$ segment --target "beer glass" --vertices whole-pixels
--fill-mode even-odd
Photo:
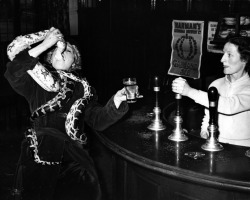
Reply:
[[[135,103],[137,101],[138,89],[136,78],[124,78],[123,80],[123,84],[125,88],[126,92],[127,102],[130,103]]]

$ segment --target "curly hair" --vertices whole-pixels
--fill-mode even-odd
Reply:
[[[75,58],[74,62],[71,67],[70,70],[70,71],[81,70],[82,66],[81,55],[78,49],[75,45],[72,45],[73,49],[74,57]]]
[[[244,70],[249,73],[250,73],[250,38],[246,37],[242,37],[244,36],[240,37],[233,37],[229,38],[227,42],[228,42],[237,46],[238,47],[238,51],[240,55],[241,60],[245,61],[246,63],[245,69]]]

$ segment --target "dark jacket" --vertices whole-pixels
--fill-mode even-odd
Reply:
[[[86,151],[84,147],[71,139],[65,132],[65,117],[73,103],[78,99],[84,95],[84,90],[81,83],[77,82],[72,98],[69,101],[63,108],[59,110],[38,118],[35,122],[35,128],[37,135],[40,157],[45,160],[50,162],[59,162],[62,160],[65,150],[69,156],[70,155],[73,160],[79,163],[83,168],[87,170],[92,177],[97,179],[96,173],[93,166],[93,162]],[[12,88],[19,94],[25,97],[29,105],[31,113],[36,109],[50,100],[58,94],[55,92],[48,92],[35,82],[27,72],[27,70],[33,69],[38,61],[38,58],[33,58],[28,54],[28,50],[24,50],[17,55],[12,62],[7,63],[7,69],[4,75],[9,82]],[[84,127],[86,124],[94,130],[101,131],[118,121],[128,110],[128,106],[126,102],[123,102],[118,109],[116,108],[112,97],[104,107],[97,102],[98,99],[94,88],[91,88],[93,95],[90,102],[85,107],[84,112],[80,120],[81,124],[81,131],[84,131]],[[21,157],[19,165],[27,165],[30,156],[27,153],[28,144],[25,140],[22,147]],[[53,182],[56,178],[57,177],[47,177],[47,182]],[[28,187],[32,186],[32,181],[27,181]]]

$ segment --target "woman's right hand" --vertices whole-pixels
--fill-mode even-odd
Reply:
[[[175,93],[182,94],[180,95],[187,96],[189,92],[191,89],[191,88],[185,79],[184,79],[180,77],[178,79],[177,77],[174,81],[173,79],[172,86],[172,91]]]
[[[41,43],[33,48],[29,50],[29,55],[33,57],[37,57],[42,53],[54,45],[59,41],[63,40],[63,35],[60,31],[60,30],[53,27],[47,32],[47,34],[45,38],[42,43]]]
[[[63,35],[60,31],[60,30],[53,27],[51,27],[46,36],[43,42],[41,43],[47,48],[49,48],[56,44],[57,42],[63,39]]]

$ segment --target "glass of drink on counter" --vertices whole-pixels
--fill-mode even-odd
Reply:
[[[137,101],[138,89],[136,78],[124,78],[123,80],[123,84],[125,88],[126,92],[127,102],[130,103],[135,103]]]

